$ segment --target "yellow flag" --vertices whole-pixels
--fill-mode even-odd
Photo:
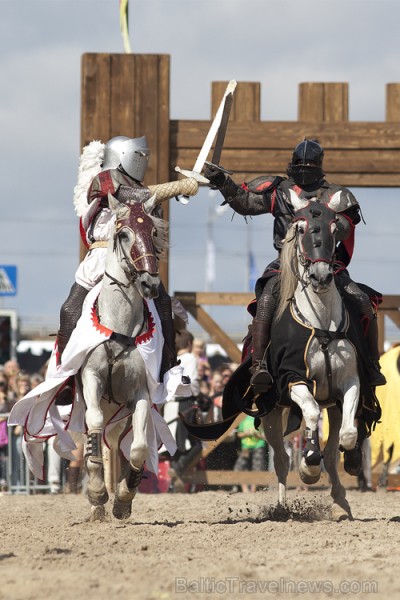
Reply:
[[[128,6],[129,0],[120,0],[120,25],[123,41],[125,53],[132,53],[129,37],[128,24]]]

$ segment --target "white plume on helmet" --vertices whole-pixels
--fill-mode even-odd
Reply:
[[[76,213],[78,217],[82,217],[85,213],[87,209],[87,195],[89,187],[94,177],[101,171],[101,167],[104,157],[104,152],[105,144],[98,140],[94,140],[84,147],[80,158],[78,172],[78,180],[74,190],[74,195],[73,202]]]

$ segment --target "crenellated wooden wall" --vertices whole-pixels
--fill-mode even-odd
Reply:
[[[299,85],[297,121],[275,121],[261,120],[261,84],[257,82],[238,82],[221,161],[224,167],[234,172],[233,178],[238,182],[248,180],[260,174],[284,174],[294,146],[305,137],[318,138],[325,150],[325,167],[328,179],[347,186],[400,187],[400,83],[391,83],[386,85],[386,120],[381,122],[349,121],[349,88],[347,83],[303,83]],[[94,139],[105,141],[116,135],[135,137],[146,135],[151,151],[151,158],[146,180],[147,185],[177,179],[176,165],[188,169],[192,168],[211,124],[212,119],[228,82],[212,82],[210,120],[170,120],[170,57],[165,55],[105,54],[83,54],[82,62],[81,148]],[[168,289],[168,265],[163,265],[162,278]],[[168,218],[168,207],[165,203],[165,217]]]
[[[325,150],[324,165],[328,179],[347,186],[378,187],[400,187],[400,84],[387,84],[386,89],[386,120],[382,122],[349,121],[349,91],[347,83],[301,83],[298,89],[298,121],[269,121],[260,119],[260,83],[238,82],[221,161],[224,167],[234,172],[234,180],[245,181],[258,175],[267,173],[284,175],[294,146],[305,137],[319,139]],[[180,120],[171,122],[171,158],[174,164],[187,168],[193,164],[200,146],[210,126],[210,121],[196,121]],[[227,82],[214,82],[212,86],[212,114],[216,110]]]

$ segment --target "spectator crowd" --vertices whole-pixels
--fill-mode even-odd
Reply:
[[[174,457],[164,456],[160,450],[161,461],[168,460],[170,465],[171,491],[197,491],[198,486],[179,486],[180,477],[185,470],[192,468],[212,470],[257,471],[273,470],[272,457],[261,427],[256,429],[253,417],[243,415],[243,419],[217,448],[205,458],[201,457],[204,444],[186,432],[179,415],[184,414],[186,419],[204,423],[210,423],[222,420],[222,402],[224,389],[238,365],[228,361],[222,355],[207,356],[206,343],[186,330],[177,334],[176,342],[178,358],[191,381],[192,398],[176,398],[164,406],[164,415],[178,444],[178,452]],[[22,370],[16,360],[9,360],[0,366],[0,492],[11,492],[26,491],[27,477],[33,478],[27,470],[22,452],[22,426],[7,426],[7,418],[13,406],[28,392],[44,380],[47,363],[37,372],[30,374]],[[69,462],[60,458],[53,447],[53,437],[46,442],[45,463],[45,481],[35,481],[35,490],[57,494],[63,492],[77,493],[83,489],[81,468],[84,448],[79,449],[76,462]],[[296,469],[296,456],[301,450],[301,440],[295,439],[286,449],[292,456],[292,468]],[[255,492],[257,485],[229,486],[234,491]],[[367,473],[367,489],[371,488],[370,477]]]

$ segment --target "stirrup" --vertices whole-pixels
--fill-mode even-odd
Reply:
[[[376,360],[371,362],[368,366],[368,370],[367,375],[370,386],[379,386],[384,385],[387,383],[386,379],[384,375],[380,369],[379,361]]]
[[[250,380],[250,384],[256,394],[259,394],[267,392],[272,388],[273,382],[273,378],[264,366],[260,366],[255,369],[252,375]]]

